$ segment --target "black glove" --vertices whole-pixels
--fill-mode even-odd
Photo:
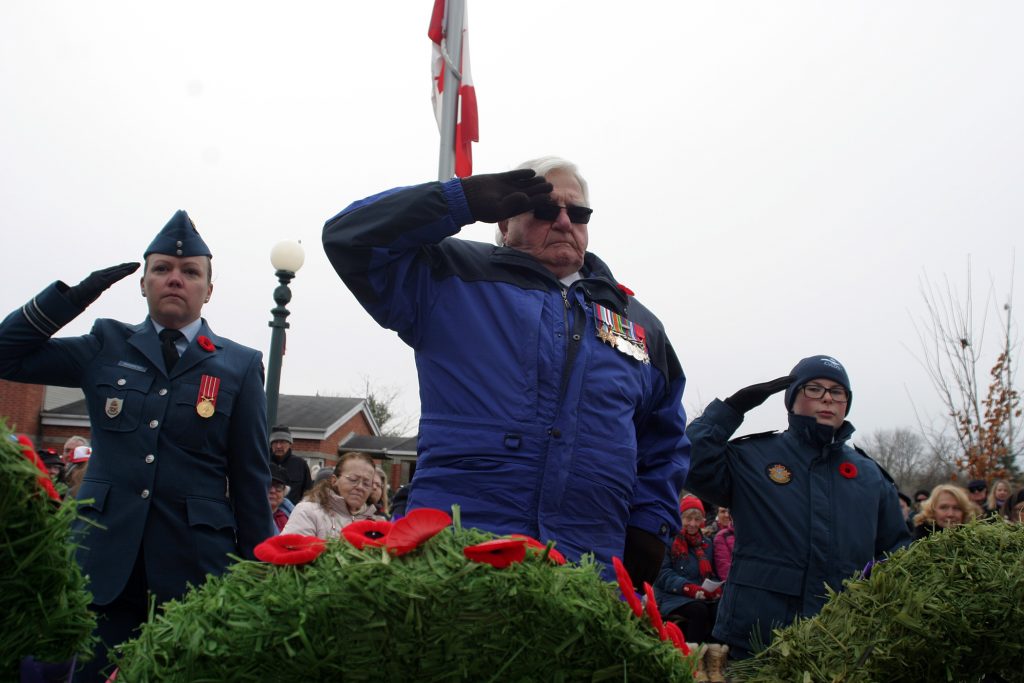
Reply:
[[[790,375],[766,382],[756,384],[743,388],[724,400],[724,402],[740,414],[744,414],[750,410],[760,405],[770,396],[789,387],[796,377]]]
[[[521,169],[502,173],[469,176],[461,180],[463,190],[470,210],[475,220],[490,223],[495,223],[530,210],[538,200],[546,199],[554,187],[531,169]]]
[[[129,262],[95,271],[85,278],[79,284],[69,288],[65,292],[67,297],[74,305],[83,310],[97,299],[101,293],[118,281],[135,272],[140,266],[140,262]]]
[[[627,527],[623,560],[623,564],[633,582],[634,586],[641,587],[645,581],[653,585],[660,571],[666,547],[663,541],[657,536],[648,532],[635,527]]]

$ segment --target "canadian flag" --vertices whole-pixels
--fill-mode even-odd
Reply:
[[[462,77],[456,107],[457,113],[454,144],[455,148],[455,175],[461,177],[472,175],[472,155],[471,142],[479,142],[477,102],[471,75],[468,36],[468,21],[464,7],[461,37],[461,62],[460,69]],[[445,77],[445,62],[442,50],[452,43],[452,39],[446,35],[447,0],[435,0],[427,36],[432,40],[432,74],[433,78],[432,101],[439,130],[442,128],[444,115],[442,103]]]

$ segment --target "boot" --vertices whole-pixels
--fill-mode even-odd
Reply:
[[[728,645],[712,644],[708,644],[707,647],[705,666],[707,674],[707,680],[711,683],[726,683],[725,671],[728,649]]]
[[[694,660],[697,665],[693,673],[693,681],[705,683],[710,681],[704,667],[704,658],[708,646],[704,644],[692,643],[686,643],[691,653],[695,656]]]

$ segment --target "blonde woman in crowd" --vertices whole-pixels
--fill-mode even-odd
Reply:
[[[933,488],[928,499],[922,503],[920,512],[914,517],[915,528],[914,539],[920,539],[934,532],[957,526],[975,519],[978,513],[978,508],[970,499],[966,490],[958,486],[950,484],[939,484]]]

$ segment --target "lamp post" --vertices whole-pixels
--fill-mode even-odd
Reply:
[[[276,424],[280,386],[280,377],[285,344],[286,329],[290,326],[286,319],[290,313],[286,307],[292,297],[289,284],[304,262],[304,250],[299,242],[285,240],[275,245],[271,251],[270,258],[280,284],[274,290],[274,298],[276,305],[271,311],[273,318],[268,324],[272,329],[271,343],[267,370],[266,389],[268,428],[271,429]]]

